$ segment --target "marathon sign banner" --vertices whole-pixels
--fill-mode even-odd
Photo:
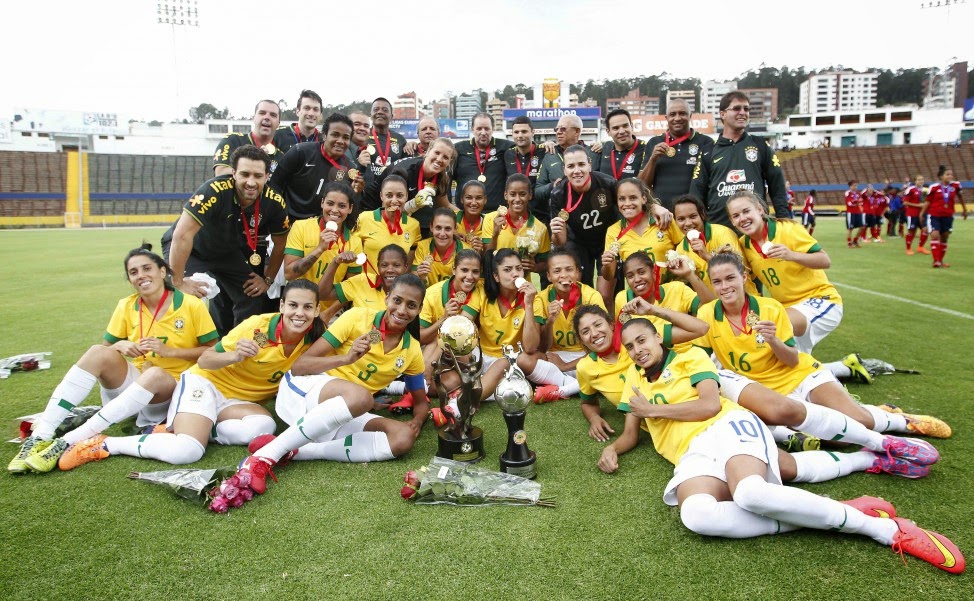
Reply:
[[[537,108],[503,109],[503,116],[504,120],[509,121],[521,116],[525,116],[529,118],[533,121],[556,121],[565,115],[576,115],[583,120],[588,119],[600,119],[602,115],[601,107],[575,107],[565,108],[556,107],[552,108]]]
[[[650,115],[645,116],[633,116],[633,133],[638,137],[647,139],[659,135],[663,135],[667,130],[667,123],[664,115]],[[708,134],[712,134],[716,132],[713,114],[692,114],[690,127],[699,133]]]

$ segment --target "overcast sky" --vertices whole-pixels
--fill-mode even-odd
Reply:
[[[156,7],[164,1],[178,6],[180,0],[5,1],[0,39],[4,70],[0,96],[0,117],[10,117],[15,109],[34,108],[114,112],[121,117],[166,120],[186,117],[189,107],[206,101],[239,116],[249,116],[258,98],[284,99],[293,104],[301,88],[315,89],[329,105],[415,91],[424,99],[481,88],[490,90],[519,82],[531,86],[550,76],[573,82],[665,73],[681,77],[728,79],[761,65],[815,68],[841,64],[850,69],[946,66],[954,57],[974,61],[974,39],[963,30],[974,21],[974,0],[949,8],[920,8],[931,0],[699,0],[692,2],[633,0],[503,0],[474,3],[463,0],[376,0],[333,2],[282,0],[198,0],[199,28],[172,28],[157,23]]]

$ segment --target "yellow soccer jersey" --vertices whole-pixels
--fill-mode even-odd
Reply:
[[[558,351],[570,351],[579,352],[584,350],[573,328],[573,316],[578,307],[585,305],[596,305],[605,310],[603,297],[595,289],[583,284],[578,284],[581,288],[580,298],[575,307],[566,315],[564,311],[560,311],[551,326],[553,343],[549,350]],[[547,318],[549,304],[557,298],[557,291],[553,284],[537,295],[542,301],[543,315]]]
[[[418,340],[414,340],[408,332],[403,332],[402,338],[397,346],[388,353],[384,352],[382,343],[373,344],[368,352],[354,363],[329,370],[327,374],[361,385],[374,394],[402,375],[423,377],[424,364],[421,346]],[[377,312],[361,308],[353,308],[343,313],[328,329],[322,336],[335,350],[335,354],[339,355],[347,353],[356,339],[374,328],[379,329],[386,310]]]
[[[634,363],[624,348],[618,354],[618,360],[614,363],[608,363],[593,352],[581,358],[576,365],[576,377],[579,383],[581,400],[589,400],[595,398],[600,393],[611,403],[615,406],[619,405],[623,392],[626,387],[626,373]]]
[[[342,282],[337,282],[334,287],[337,298],[343,304],[351,302],[353,307],[359,307],[375,311],[383,310],[385,308],[386,296],[384,290],[374,288],[369,281],[368,277],[382,277],[362,273],[354,276]]]
[[[692,401],[700,398],[695,386],[706,379],[719,381],[714,364],[702,350],[694,348],[684,353],[669,352],[662,371],[655,382],[648,381],[642,368],[633,364],[625,376],[626,382],[621,401],[618,407],[621,412],[629,413],[629,401],[633,394],[631,386],[635,385],[646,399],[653,404],[673,404]],[[720,396],[720,410],[714,417],[701,421],[682,421],[660,418],[648,418],[644,420],[657,450],[663,457],[675,465],[685,453],[692,439],[728,412],[740,409],[737,405]]]
[[[740,239],[743,246],[745,260],[755,276],[763,283],[766,293],[787,307],[798,304],[809,298],[815,297],[826,298],[835,304],[841,304],[841,298],[834,286],[829,281],[824,270],[808,268],[791,261],[764,258],[752,244],[750,238],[743,235]],[[820,251],[821,247],[798,222],[768,220],[768,240],[773,243],[783,245],[796,252],[809,253]]]
[[[424,300],[419,319],[421,327],[428,327],[440,319],[445,314],[445,306],[450,300],[450,285],[452,277],[427,288],[424,296]],[[485,298],[482,281],[478,281],[476,286],[469,296],[466,303],[462,306],[461,311],[476,319],[480,313],[480,309],[484,302]]]
[[[670,282],[660,285],[660,299],[657,304],[662,307],[678,312],[690,315],[696,315],[700,302],[699,298],[690,287],[680,282]],[[692,343],[682,343],[673,348],[672,337],[672,323],[655,316],[646,316],[653,324],[663,339],[662,343],[664,347],[674,349],[681,352],[690,348]],[[615,299],[615,316],[617,320],[624,305],[635,298],[634,292],[627,289],[619,292]]]
[[[284,346],[280,339],[280,322],[282,318],[280,312],[252,316],[246,319],[222,338],[215,348],[217,352],[236,351],[238,341],[245,338],[252,339],[259,332],[267,336],[268,341],[255,356],[217,370],[207,370],[195,365],[189,371],[210,381],[228,399],[235,399],[244,401],[259,402],[273,397],[277,394],[279,382],[295,361],[309,348],[313,341],[309,333],[297,344],[289,356],[284,354]]]
[[[656,221],[650,215],[650,224],[642,235],[638,234],[634,229],[630,230],[620,240],[618,237],[621,231],[628,226],[628,222],[623,219],[609,226],[605,236],[605,250],[614,242],[620,243],[619,259],[624,261],[632,254],[638,251],[645,251],[653,261],[665,261],[665,255],[668,250],[674,249],[683,236],[682,232],[672,219],[670,225],[666,230],[660,230]]]
[[[706,223],[702,232],[707,250],[713,255],[719,249],[729,245],[732,250],[743,257],[743,251],[738,236],[734,231],[724,225]],[[681,254],[685,255],[693,261],[696,274],[713,290],[709,277],[708,263],[693,250],[685,236],[677,248]],[[757,290],[751,278],[745,280],[745,291],[749,294],[757,294]]]
[[[456,215],[456,232],[461,238],[471,234],[478,238],[483,239],[483,227],[486,220],[483,214],[476,220],[468,224],[463,218],[463,211],[458,211]]]
[[[492,301],[486,299],[480,312],[480,323],[479,332],[481,348],[483,353],[494,357],[501,357],[503,345],[511,345],[515,347],[521,339],[521,329],[525,319],[533,317],[542,327],[545,323],[545,314],[539,292],[534,299],[532,310],[533,315],[526,316],[525,308],[522,303],[504,316],[500,314],[500,299]]]
[[[322,230],[321,218],[311,218],[297,221],[291,228],[288,234],[285,254],[302,258],[308,255],[318,246]],[[302,277],[315,283],[319,282],[328,265],[334,257],[346,250],[356,253],[362,252],[361,239],[356,236],[346,226],[342,233],[342,238],[333,243],[332,247],[324,251],[319,258]],[[361,267],[355,264],[343,264],[339,264],[336,274],[336,282],[346,279],[348,273],[353,275],[361,272]]]
[[[528,232],[532,232],[538,243],[539,249],[535,256],[535,261],[542,261],[546,259],[551,249],[551,241],[548,227],[533,215],[529,215],[527,221],[515,232],[508,224],[498,235],[496,250],[507,248],[516,250],[515,241],[517,237],[524,237],[532,235]],[[494,211],[485,215],[482,230],[482,239],[485,246],[491,243],[494,233],[494,220],[498,214]]]
[[[122,340],[136,342],[143,337],[156,337],[168,346],[184,349],[195,348],[219,338],[213,321],[204,303],[197,297],[184,295],[180,290],[171,291],[172,301],[164,314],[157,316],[155,323],[148,309],[143,306],[138,294],[134,294],[119,300],[104,334],[104,340],[112,344]],[[140,371],[147,361],[166,370],[170,375],[177,379],[181,373],[194,365],[194,361],[175,358],[167,358],[152,353],[131,360]]]
[[[435,250],[434,242],[432,238],[428,238],[420,241],[416,248],[412,269],[415,272],[417,268],[428,256],[433,255],[431,263],[431,271],[426,278],[427,285],[432,285],[450,278],[453,274],[456,253],[468,247],[458,240],[455,243],[454,247],[445,258],[440,256]]]
[[[397,244],[408,254],[419,242],[421,235],[419,222],[403,213],[400,222],[403,234],[391,234],[382,217],[382,211],[378,209],[370,212],[364,212],[359,215],[356,234],[360,240],[365,253],[373,266],[378,267],[378,255],[381,249],[390,244]]]
[[[758,342],[756,333],[746,334],[740,332],[730,324],[718,299],[700,307],[696,316],[710,325],[707,335],[696,340],[694,344],[714,353],[721,365],[785,395],[789,394],[810,374],[820,368],[820,364],[810,355],[801,352],[799,363],[796,367],[790,367],[778,360],[768,343]],[[775,321],[778,338],[791,347],[795,346],[793,330],[785,309],[779,302],[767,297],[747,296],[749,311],[757,313],[761,321]],[[734,316],[735,322],[741,316]]]

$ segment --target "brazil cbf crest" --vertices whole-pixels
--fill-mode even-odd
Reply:
[[[608,204],[607,198],[604,192],[600,192],[596,196],[596,200],[600,208],[607,208]]]
[[[756,162],[758,159],[758,148],[754,146],[749,146],[745,148],[745,156],[748,161],[752,162]]]
[[[184,321],[182,318],[178,318],[174,320],[174,326],[177,331],[182,331],[184,327]]]
[[[532,157],[531,160],[531,166],[534,167],[538,167],[539,163],[539,161],[538,157]]]
[[[699,150],[699,146],[695,144],[691,144],[688,148],[688,152],[690,156],[695,156],[698,154]]]
[[[404,358],[402,355],[398,356],[395,362],[395,369],[398,371],[402,371],[405,362]]]

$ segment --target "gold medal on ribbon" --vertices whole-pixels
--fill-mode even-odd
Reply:
[[[256,252],[254,252],[249,258],[249,263],[253,266],[259,266],[261,263],[261,259],[260,255]]]
[[[354,180],[358,178],[360,174],[359,170],[352,168],[347,171],[347,175],[350,180]]]
[[[508,213],[508,207],[504,206],[499,206],[497,210],[497,214],[502,217],[506,217]]]
[[[753,328],[760,320],[758,314],[753,311],[749,311],[746,316],[745,321],[749,328]]]
[[[373,327],[369,332],[368,336],[370,344],[374,345],[382,341],[382,335],[379,329]]]
[[[487,179],[486,175],[482,174],[478,176],[477,179],[479,182],[483,183],[487,181]]]
[[[666,156],[671,158],[676,156],[677,152],[676,148],[672,146],[668,146],[665,152]]]
[[[624,324],[631,320],[632,318],[631,314],[625,312],[621,312],[618,318],[619,323]]]
[[[562,209],[557,213],[557,217],[558,217],[564,221],[568,222],[566,221],[569,219],[570,215],[567,210]]]
[[[467,296],[466,292],[462,291],[455,291],[454,297],[459,304],[463,304],[466,302]]]
[[[254,330],[253,340],[260,348],[264,348],[268,343],[269,339],[267,334],[262,331],[258,329]]]
[[[618,256],[621,250],[621,246],[618,241],[616,241],[609,244],[608,251],[613,254]]]
[[[375,155],[376,153],[376,148],[373,144],[369,144],[367,147],[367,152],[371,155]]]

